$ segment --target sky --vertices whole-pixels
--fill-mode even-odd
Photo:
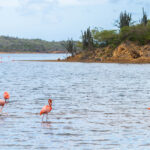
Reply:
[[[81,31],[85,30],[89,27],[93,28],[96,27],[104,29],[116,29],[115,25],[115,21],[119,18],[120,11],[126,11],[132,14],[134,21],[139,22],[142,15],[142,10],[143,6],[149,18],[150,16],[150,0],[0,0],[0,35],[23,38],[34,39],[41,39],[49,41],[56,41],[67,40],[68,38],[72,38],[75,40],[79,40],[81,36]]]

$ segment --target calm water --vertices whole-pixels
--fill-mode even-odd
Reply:
[[[59,58],[62,59],[66,58],[68,55],[69,54],[0,54],[0,61],[5,62],[9,62],[15,60],[55,60]]]
[[[5,106],[0,116],[0,149],[7,150],[18,150],[23,149],[27,150],[32,149],[47,150],[51,149],[56,150],[148,150],[150,147],[150,111],[145,108],[150,107],[150,65],[138,65],[116,64],[81,63],[66,63],[44,62],[13,62],[8,60],[0,64],[0,95],[1,99],[4,91],[8,91],[11,96],[10,103]],[[50,96],[53,100],[53,109],[49,116],[48,123],[42,123],[39,114],[42,107],[47,104],[47,101]],[[44,59],[57,57],[52,54],[47,56],[45,55],[38,56],[39,57]],[[38,55],[34,54],[30,54],[30,59],[34,58]],[[29,59],[26,55],[21,55],[22,58]],[[5,55],[5,57],[14,57],[14,55]],[[20,56],[15,53],[15,58]]]

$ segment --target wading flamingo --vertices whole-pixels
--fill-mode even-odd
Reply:
[[[52,109],[52,100],[50,98],[48,101],[49,105],[45,105],[42,109],[41,108],[40,115],[43,115],[42,120],[43,123],[43,120],[45,113],[47,116],[46,115],[46,120],[47,122],[48,114]]]
[[[2,111],[2,110],[6,102],[7,101],[3,101],[5,100],[0,99],[0,106],[2,106],[0,110],[1,113]]]
[[[8,99],[9,101],[10,96],[8,92],[4,92],[3,97],[4,95],[5,102],[8,102],[6,100]]]

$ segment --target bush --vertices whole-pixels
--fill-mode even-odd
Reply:
[[[150,25],[144,26],[146,25],[137,24],[139,25],[128,27],[123,27],[120,32],[119,35],[120,41],[124,41],[127,40],[131,41],[136,42],[141,45],[142,45],[146,44],[150,42]]]
[[[73,57],[76,53],[77,48],[76,47],[75,42],[71,39],[63,42],[62,41],[62,46],[64,46],[64,47],[67,51],[69,54],[70,52]]]
[[[102,43],[103,44],[104,42],[106,46],[109,45],[114,46],[112,47],[116,47],[120,42],[118,34],[116,30],[104,30],[100,31],[96,28],[93,30],[92,31],[94,39]]]

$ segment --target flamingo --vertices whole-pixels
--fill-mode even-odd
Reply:
[[[0,99],[0,106],[2,106],[0,110],[1,113],[2,111],[2,110],[6,102],[7,101],[3,101],[5,100]]]
[[[52,100],[50,98],[48,101],[49,105],[45,105],[42,109],[41,108],[40,115],[43,115],[42,120],[43,123],[44,114],[46,114],[47,116],[46,115],[46,120],[47,122],[48,115],[48,114],[52,109]]]
[[[10,96],[8,92],[4,92],[3,97],[4,95],[5,102],[8,102],[6,100],[8,99],[9,101]]]

